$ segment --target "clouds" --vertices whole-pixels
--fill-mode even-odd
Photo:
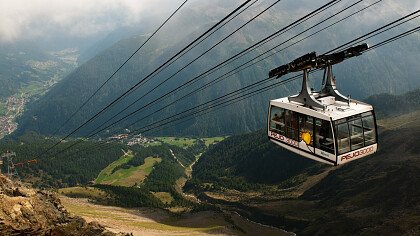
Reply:
[[[0,43],[5,42],[12,42],[19,39],[33,39],[37,40],[42,38],[53,39],[58,36],[80,39],[101,34],[106,34],[121,26],[137,24],[147,17],[156,19],[156,24],[162,23],[162,18],[167,17],[175,8],[181,4],[184,0],[0,0]],[[394,2],[406,9],[418,9],[420,6],[420,1],[416,0],[402,0]],[[215,1],[201,0],[187,2],[187,6],[195,5],[215,4]],[[392,12],[394,9],[383,9]],[[219,5],[224,1],[216,1]],[[323,0],[317,0],[321,2],[326,2]]]
[[[109,32],[117,27],[137,23],[145,17],[155,16],[172,11],[178,5],[183,1],[177,0],[77,0],[0,0],[0,42],[10,42],[19,39],[49,37],[54,37],[54,34],[65,34],[71,37],[77,37],[81,38],[91,36],[103,32]]]

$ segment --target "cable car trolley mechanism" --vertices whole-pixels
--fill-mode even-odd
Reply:
[[[343,96],[337,91],[335,79],[332,70],[332,66],[343,61],[348,58],[359,55],[368,48],[367,44],[362,44],[337,53],[317,56],[315,52],[307,54],[291,62],[270,71],[268,76],[277,78],[291,72],[303,71],[302,89],[298,95],[272,100],[270,102],[268,117],[268,137],[272,142],[300,155],[318,161],[333,165],[340,165],[359,158],[365,157],[377,151],[377,130],[374,110],[371,105]],[[318,69],[324,69],[324,76],[321,91],[313,93],[308,83],[308,71],[313,68]]]

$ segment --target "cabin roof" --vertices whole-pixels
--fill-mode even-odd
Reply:
[[[339,120],[340,119],[358,114],[373,110],[373,108],[371,105],[361,102],[357,100],[351,99],[349,103],[346,102],[336,101],[333,96],[328,96],[321,98],[315,99],[326,106],[325,109],[319,108],[313,108],[305,107],[304,104],[292,101],[289,101],[288,97],[271,100],[271,105],[273,105],[295,111],[301,113],[307,114],[318,118],[325,119]],[[318,94],[314,94],[315,98]]]

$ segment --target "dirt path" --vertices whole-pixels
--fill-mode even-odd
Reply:
[[[182,177],[177,180],[175,184],[175,190],[179,193],[185,198],[193,202],[200,203],[200,201],[196,196],[191,194],[185,194],[187,193],[183,192],[183,188],[188,180],[192,178],[192,168],[194,164],[198,161],[201,155],[201,154],[196,157],[196,159],[187,167],[186,167],[182,165],[184,168],[185,176],[187,177]],[[174,158],[178,160],[176,157],[171,150],[172,154],[174,157]]]
[[[181,163],[172,150],[173,149],[169,149],[171,153],[171,154],[176,161],[185,169],[186,167]]]
[[[131,233],[135,236],[140,235],[178,235],[182,236],[187,235],[261,235],[267,236],[274,235],[278,236],[285,235],[293,235],[293,234],[276,228],[263,225],[250,221],[233,212],[220,213],[220,212],[207,211],[194,213],[187,213],[180,215],[171,214],[166,211],[159,209],[146,208],[134,209],[128,209],[117,207],[105,206],[89,203],[87,199],[80,199],[70,198],[62,196],[60,199],[65,208],[71,213],[82,217],[89,222],[96,221],[111,231],[116,233],[121,232]]]

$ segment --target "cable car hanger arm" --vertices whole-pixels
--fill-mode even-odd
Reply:
[[[308,53],[296,59],[289,63],[272,70],[268,73],[270,78],[274,77],[278,78],[288,73],[292,72],[303,71],[303,78],[301,92],[297,95],[288,97],[289,101],[300,103],[307,107],[314,108],[326,109],[326,105],[316,99],[318,98],[332,96],[337,100],[350,104],[350,100],[338,92],[332,72],[332,65],[339,63],[349,58],[361,55],[363,51],[368,49],[367,43],[359,45],[334,53],[317,56],[315,52]],[[308,72],[311,68],[324,69],[325,71],[324,76],[325,83],[320,92],[314,94],[308,83]],[[325,78],[326,74],[327,78]]]
[[[296,59],[291,62],[284,65],[278,67],[274,69],[269,72],[269,76],[270,78],[274,77],[278,78],[289,73],[294,72],[301,71],[306,69],[317,68],[325,68],[332,65],[337,64],[349,58],[361,55],[365,51],[369,48],[365,42],[364,44],[358,45],[336,53],[328,54],[317,56],[315,52],[308,53]]]

